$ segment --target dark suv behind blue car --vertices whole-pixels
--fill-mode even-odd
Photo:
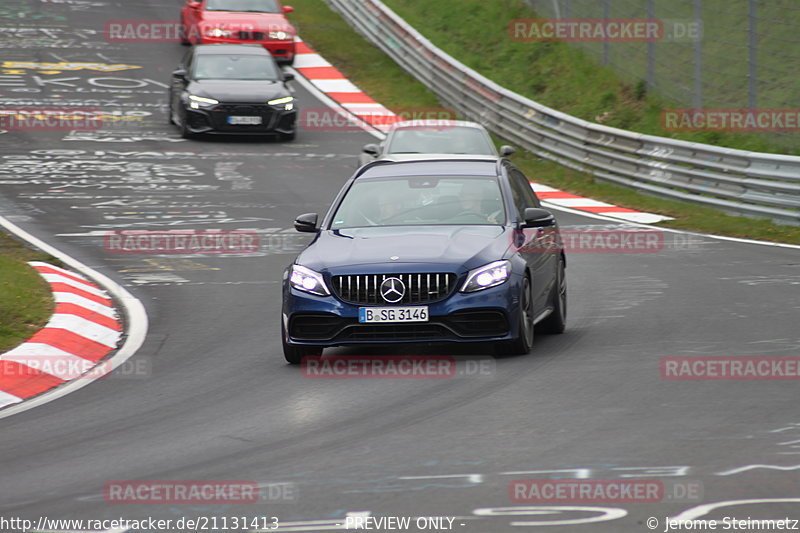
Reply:
[[[545,332],[563,333],[566,319],[565,259],[555,218],[541,206],[526,177],[507,160],[495,157],[476,157],[472,159],[445,159],[401,162],[379,161],[365,165],[343,186],[320,225],[316,213],[302,215],[295,220],[295,229],[317,235],[284,274],[281,332],[285,359],[294,364],[331,346],[415,342],[492,342],[499,353],[527,354],[532,346],[535,325]]]

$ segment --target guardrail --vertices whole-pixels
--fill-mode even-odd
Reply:
[[[500,86],[459,62],[435,46],[379,0],[324,0],[358,31],[379,47],[406,70],[437,94],[444,104],[481,123],[494,132],[543,157],[591,174],[598,179],[622,185],[665,198],[695,202],[736,214],[771,219],[778,223],[800,225],[800,157],[744,151],[635,133],[588,122],[549,108]]]

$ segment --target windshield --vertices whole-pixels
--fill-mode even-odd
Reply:
[[[212,54],[208,55],[199,55],[196,59],[194,69],[194,79],[252,80],[270,80],[274,81],[280,78],[275,62],[268,57],[259,55],[225,55]]]
[[[506,215],[500,189],[497,180],[492,178],[450,177],[414,177],[400,178],[361,179],[351,187],[334,216],[331,229],[372,226],[417,225],[492,225],[505,224]]]
[[[225,11],[248,12],[281,13],[275,0],[207,0],[206,11]]]
[[[477,128],[453,126],[439,128],[421,127],[415,127],[404,129],[399,129],[393,133],[387,149],[387,153],[444,153],[449,154],[496,155],[494,148],[483,132]]]

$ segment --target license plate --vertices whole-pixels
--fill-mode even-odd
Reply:
[[[262,117],[258,116],[227,116],[227,122],[232,125],[260,125],[262,122]]]
[[[428,306],[417,306],[415,307],[363,307],[359,308],[359,323],[388,323],[411,322],[428,322]]]

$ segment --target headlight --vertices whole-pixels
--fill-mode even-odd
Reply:
[[[269,31],[268,34],[269,38],[272,39],[281,40],[285,40],[290,38],[290,36],[287,32],[283,31]]]
[[[195,95],[189,95],[190,104],[190,108],[197,109],[202,106],[203,107],[218,104],[219,101],[211,98],[203,97]]]
[[[279,106],[283,106],[284,110],[289,111],[294,108],[294,98],[290,96],[267,101],[268,105]]]
[[[290,275],[290,282],[292,287],[299,290],[313,294],[327,297],[330,293],[325,283],[321,274],[300,265],[292,265]]]
[[[461,292],[473,292],[499,285],[505,282],[510,275],[511,269],[510,261],[506,260],[501,260],[480,267],[469,272],[467,279],[461,289]]]
[[[233,31],[220,28],[206,28],[204,31],[204,35],[208,37],[215,38],[228,38],[233,36]]]

